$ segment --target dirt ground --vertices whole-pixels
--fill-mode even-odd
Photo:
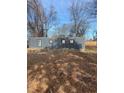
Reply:
[[[27,87],[28,93],[96,93],[97,87],[97,54],[93,52],[81,52],[74,50],[61,49],[51,50],[34,50],[30,49],[29,51],[28,49],[27,60],[27,77],[28,83]]]

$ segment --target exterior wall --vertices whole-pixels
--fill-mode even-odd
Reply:
[[[42,49],[47,48],[69,48],[80,49],[85,48],[84,42],[84,38],[80,37],[74,37],[62,38],[54,39],[46,37],[33,37],[29,38],[29,42],[28,40],[29,44],[29,48],[44,48]],[[71,40],[75,41],[72,43],[70,43],[70,39]],[[65,42],[63,45],[62,40],[65,40]]]
[[[46,37],[31,37],[29,40],[29,48],[44,48],[49,47],[49,39]],[[39,43],[39,42],[41,42],[40,46]]]

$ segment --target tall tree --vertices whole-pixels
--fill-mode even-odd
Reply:
[[[73,25],[72,24],[73,28],[72,30],[73,34],[75,31],[76,36],[81,36],[85,35],[89,26],[89,20],[93,18],[96,18],[97,12],[97,0],[90,0],[86,1],[80,0],[72,0],[72,1],[69,7],[69,11],[71,20]]]
[[[97,0],[90,0],[89,5],[90,6],[88,10],[89,10],[90,15],[92,18],[96,18],[97,14]]]
[[[49,10],[50,11],[46,11],[43,6],[41,2],[41,0],[28,0],[27,3],[27,27],[29,28],[27,28],[32,34],[34,36],[40,37],[47,36],[47,31],[54,25],[55,25],[57,17],[56,15],[56,11],[54,7],[55,6],[51,6]]]
[[[69,11],[72,23],[73,23],[73,30],[75,31],[72,31],[76,33],[76,36],[82,36],[86,33],[88,26],[88,22],[87,18],[88,20],[87,9],[86,4],[83,4],[85,3],[81,1],[83,0],[73,0],[69,7]]]
[[[93,40],[97,40],[97,31],[95,29],[92,34],[93,36]]]
[[[93,19],[93,20],[91,20],[91,22],[90,23],[92,22],[96,22],[97,19],[96,18],[97,18],[97,0],[89,0],[89,2],[88,2],[88,6],[90,6],[90,7],[88,7],[87,11],[89,15],[89,19]],[[95,27],[96,30],[93,30],[91,32],[93,38],[93,40],[97,40],[97,28]],[[96,25],[98,25],[96,24]],[[94,20],[95,20],[95,21]]]

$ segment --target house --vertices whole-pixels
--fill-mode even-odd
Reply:
[[[41,49],[50,48],[69,48],[70,49],[71,48],[76,49],[80,49],[85,48],[84,42],[84,38],[80,37],[58,37],[54,38],[46,37],[30,37],[28,40],[28,47],[31,48],[43,48]]]

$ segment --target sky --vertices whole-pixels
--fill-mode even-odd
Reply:
[[[59,21],[59,24],[60,26],[64,24],[68,24],[71,23],[69,16],[70,16],[68,12],[68,7],[71,1],[72,0],[41,0],[43,5],[47,12],[48,8],[49,10],[50,5],[53,5],[55,8],[57,12],[57,17]],[[92,39],[92,31],[96,30],[96,26],[97,28],[96,24],[97,26],[96,19],[93,19],[92,23],[91,21],[90,24],[89,29],[87,35],[86,33],[86,38],[90,39],[91,37]],[[50,29],[48,32],[48,36],[50,36],[56,31],[54,29]],[[89,1],[87,0],[82,0],[85,1]]]

